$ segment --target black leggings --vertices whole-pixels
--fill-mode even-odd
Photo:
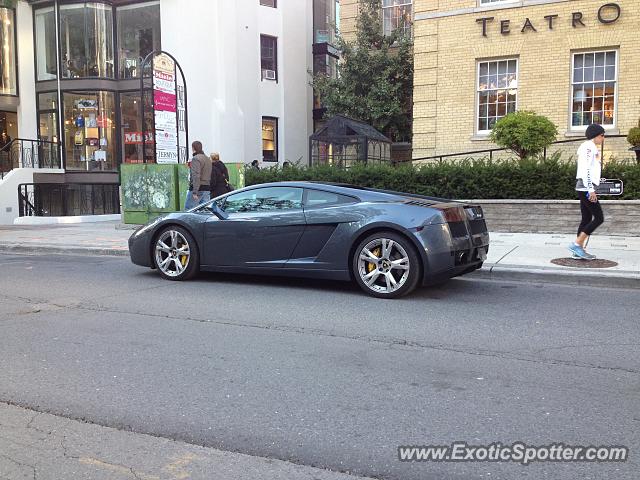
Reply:
[[[604,221],[604,215],[599,201],[594,203],[587,198],[588,192],[577,192],[579,196],[582,218],[578,231],[578,237],[582,232],[590,236]]]

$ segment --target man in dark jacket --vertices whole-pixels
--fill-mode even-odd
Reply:
[[[210,158],[203,152],[202,143],[198,141],[194,141],[192,145],[193,156],[190,167],[190,188],[185,203],[185,210],[189,210],[210,200],[210,183],[212,167]]]
[[[212,163],[212,172],[210,186],[211,184],[211,198],[215,198],[230,192],[232,188],[229,183],[229,174],[226,165],[221,161],[218,153],[214,153],[210,156]]]

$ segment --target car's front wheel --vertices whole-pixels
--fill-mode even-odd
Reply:
[[[154,260],[156,267],[163,277],[170,280],[186,280],[191,278],[198,273],[199,267],[199,254],[197,245],[191,234],[184,228],[177,226],[171,226],[162,230],[156,238],[154,245]]]
[[[378,232],[367,237],[357,246],[352,261],[352,267],[356,281],[366,293],[379,298],[396,298],[407,294],[416,288],[420,279],[421,271],[419,257],[415,249],[406,238],[392,232]]]

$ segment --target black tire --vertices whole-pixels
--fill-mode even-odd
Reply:
[[[192,235],[184,228],[176,225],[164,227],[155,237],[152,247],[152,256],[155,267],[164,279],[175,281],[189,280],[194,277],[199,271],[200,266],[198,245]],[[187,255],[181,255],[180,252],[187,253]],[[175,234],[176,242],[172,241]],[[166,239],[170,240],[169,245]]]
[[[403,236],[391,231],[381,231],[368,236],[357,245],[351,260],[351,265],[353,276],[363,291],[372,296],[385,299],[397,298],[408,294],[416,288],[422,277],[422,267],[420,258],[413,244]],[[386,243],[387,247],[391,247],[385,256],[383,252],[384,241],[393,243]],[[373,251],[369,248],[378,244],[380,242],[379,253],[377,246]],[[374,257],[364,253],[365,246]],[[396,285],[392,284],[389,275],[396,281]],[[404,265],[407,265],[406,276]],[[361,253],[365,258],[361,259]],[[372,261],[376,258],[377,262]]]

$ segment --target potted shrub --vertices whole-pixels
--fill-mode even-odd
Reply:
[[[636,152],[636,160],[640,165],[640,121],[638,127],[631,128],[627,137],[627,141],[633,146],[629,149]]]

